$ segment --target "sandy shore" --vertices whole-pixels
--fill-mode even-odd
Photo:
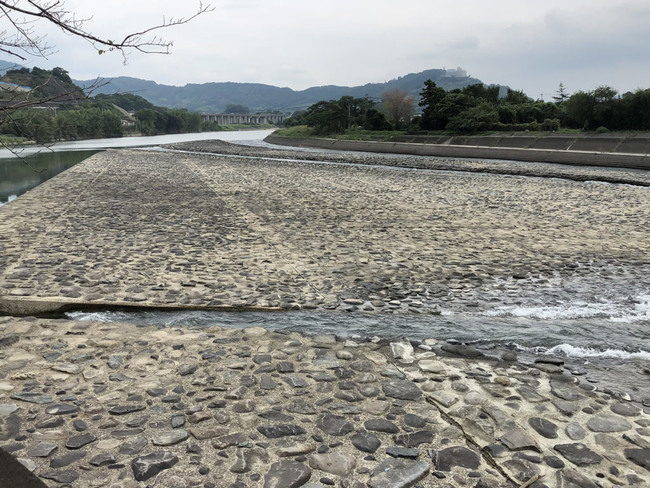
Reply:
[[[448,342],[395,340],[391,343],[270,332],[263,329],[177,328],[10,317],[0,318],[0,445],[49,486],[166,487],[457,487],[573,487],[648,486],[650,478],[650,411],[627,395],[596,387],[554,359],[526,365],[509,353],[495,361],[480,357],[473,348]],[[65,307],[120,305],[159,307],[292,309],[310,308],[371,313],[438,313],[442,309],[461,311],[516,303],[527,294],[554,290],[551,277],[598,276],[623,268],[631,279],[647,265],[650,252],[650,202],[646,187],[462,172],[397,170],[381,167],[405,159],[364,155],[346,156],[345,163],[372,161],[374,166],[336,165],[262,159],[264,149],[245,149],[242,157],[113,150],[97,155],[0,208],[0,304],[4,313],[33,313]],[[214,142],[211,150],[236,152]],[[616,177],[645,178],[629,171]]]

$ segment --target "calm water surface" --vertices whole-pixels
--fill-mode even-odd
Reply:
[[[11,151],[7,149],[0,149],[0,207],[22,194],[61,172],[73,166],[99,151],[111,148],[144,147],[189,141],[218,139],[226,141],[242,143],[258,143],[273,131],[269,130],[256,130],[254,131],[216,132],[164,135],[159,136],[114,138],[61,142],[46,148],[38,145],[18,147]]]

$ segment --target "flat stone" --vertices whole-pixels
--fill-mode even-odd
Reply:
[[[145,456],[137,457],[131,461],[131,467],[136,481],[145,481],[149,479],[163,471],[172,467],[179,461],[179,458],[172,453],[167,451],[162,451],[149,454]]]
[[[56,469],[64,467],[78,461],[86,456],[86,451],[73,451],[56,458],[53,458],[50,462],[50,467]]]
[[[19,392],[21,393],[16,393],[10,396],[11,399],[24,401],[30,403],[41,404],[45,404],[52,403],[54,399],[50,395],[42,393],[34,392]]]
[[[111,465],[116,463],[116,459],[114,455],[110,453],[101,453],[96,455],[90,459],[89,464],[98,467]]]
[[[529,425],[537,432],[544,437],[550,439],[554,439],[558,437],[557,430],[558,432],[558,426],[552,422],[546,419],[538,417],[533,417],[528,420]]]
[[[309,466],[313,469],[318,469],[322,471],[342,477],[349,477],[356,466],[356,459],[353,457],[345,454],[334,452],[327,452],[329,453],[317,454],[312,455],[309,460]]]
[[[304,388],[309,386],[309,384],[303,377],[296,375],[286,375],[282,377],[282,380],[290,386],[294,388]]]
[[[399,427],[392,422],[384,419],[371,419],[364,422],[364,426],[368,431],[372,431],[388,433],[397,433],[400,431]]]
[[[573,444],[559,444],[554,446],[554,449],[569,461],[578,466],[586,466],[600,463],[604,458],[591,450],[585,445],[581,443],[575,443]]]
[[[424,418],[414,414],[405,414],[404,417],[404,422],[407,426],[415,428],[422,428],[426,426],[427,422]]]
[[[8,416],[17,411],[19,407],[15,404],[0,404],[0,418],[3,418]]]
[[[480,465],[481,459],[479,454],[463,446],[454,446],[436,452],[432,455],[433,463],[437,470],[445,472],[451,471],[454,467],[458,466],[468,469],[477,469]]]
[[[148,443],[147,439],[141,436],[139,436],[122,444],[119,449],[120,454],[130,455],[134,455],[140,452]]]
[[[631,461],[649,471],[650,471],[650,449],[625,449],[624,452],[625,458]]]
[[[550,399],[540,394],[534,389],[526,385],[523,385],[516,388],[516,390],[522,398],[531,403],[541,403],[549,401]]]
[[[172,445],[177,444],[186,440],[189,436],[189,432],[183,429],[173,429],[175,430],[159,432],[154,435],[152,439],[152,443],[157,446],[168,446]]]
[[[51,442],[43,441],[38,444],[27,451],[27,455],[31,457],[48,457],[58,448],[57,444]]]
[[[395,380],[391,381],[383,382],[382,388],[385,395],[391,398],[394,398],[402,400],[419,400],[422,396],[422,392],[413,382],[406,380]]]
[[[276,454],[280,457],[289,457],[303,455],[311,452],[315,450],[315,448],[312,444],[304,443],[300,443],[291,446],[279,448],[276,450]]]
[[[530,436],[527,432],[520,428],[517,427],[505,433],[499,440],[510,449],[514,451],[525,450],[529,449],[539,452],[541,451],[534,438]]]
[[[361,451],[365,452],[374,453],[378,449],[381,444],[379,440],[375,435],[365,431],[366,430],[361,430],[352,436],[351,441],[353,446]]]
[[[49,406],[45,409],[45,413],[52,415],[60,415],[71,414],[79,412],[80,408],[74,405],[59,403],[61,404],[54,404]]]
[[[403,434],[395,437],[395,442],[400,445],[410,448],[417,447],[422,444],[428,444],[432,442],[434,437],[433,433],[429,431],[423,430],[422,431],[412,432]]]
[[[617,415],[601,414],[589,419],[586,426],[593,432],[620,432],[629,430],[633,427],[626,420]]]
[[[446,343],[441,346],[441,350],[442,350],[452,355],[467,358],[479,358],[485,355],[472,346],[459,344],[450,344]]]
[[[430,466],[427,462],[421,461],[418,462],[400,459],[386,459],[377,466],[373,472],[371,477],[367,484],[369,488],[407,488],[416,485],[420,480],[424,479],[429,472]]]
[[[602,485],[597,484],[589,479],[584,475],[572,469],[563,469],[556,473],[556,486],[559,488],[601,488]]]
[[[96,441],[97,439],[95,435],[89,433],[85,434],[74,436],[68,439],[66,443],[66,448],[73,450],[75,450]]]
[[[274,439],[277,438],[292,436],[301,435],[306,433],[305,429],[297,425],[293,424],[277,424],[279,425],[259,426],[256,429],[266,437]]]
[[[587,431],[577,422],[572,422],[566,426],[565,431],[567,436],[573,441],[580,441],[587,436]]]
[[[272,465],[264,478],[264,483],[263,488],[298,488],[308,482],[311,477],[311,469],[303,463],[293,461],[283,460]]]
[[[396,447],[387,448],[386,453],[390,456],[396,458],[406,458],[415,459],[419,457],[419,449],[412,448]]]
[[[125,405],[121,406],[111,407],[108,411],[111,415],[124,415],[144,410],[147,408],[143,405]]]
[[[628,403],[615,403],[610,406],[611,411],[619,415],[629,417],[634,417],[639,415],[642,411],[641,409],[632,404]]]
[[[52,371],[53,370],[70,374],[79,374],[82,370],[81,366],[69,363],[58,363],[51,366]]]
[[[181,376],[187,376],[192,374],[196,372],[198,368],[198,366],[194,364],[184,364],[180,366],[179,366],[177,370],[178,375]]]
[[[427,395],[436,402],[440,404],[446,408],[449,408],[459,401],[459,398],[455,395],[449,392],[440,390],[442,391],[436,391],[428,393]]]
[[[212,445],[217,449],[225,449],[229,447],[235,446],[247,441],[247,436],[242,432],[236,432],[238,433],[229,434],[220,436],[212,440]]]
[[[64,484],[68,484],[72,483],[77,480],[80,476],[78,472],[74,470],[58,470],[54,471],[49,471],[42,473],[40,473],[40,477],[54,481],[58,483]]]
[[[437,374],[442,375],[446,374],[446,369],[442,361],[429,359],[424,359],[426,360],[421,360],[417,363],[422,371]]]
[[[317,427],[328,434],[336,436],[343,436],[354,431],[354,427],[345,417],[341,416],[333,415],[329,413],[323,413],[319,418],[317,422]]]

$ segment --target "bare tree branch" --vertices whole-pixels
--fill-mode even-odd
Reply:
[[[78,19],[74,12],[66,9],[64,0],[0,0],[0,19],[5,18],[15,30],[15,34],[9,34],[6,30],[0,33],[0,51],[23,60],[27,59],[21,53],[44,58],[50,53],[52,48],[45,43],[45,38],[34,35],[33,21],[44,20],[60,28],[63,32],[88,41],[99,54],[112,51],[120,51],[126,63],[129,52],[133,50],[149,54],[169,54],[173,42],[157,36],[159,30],[188,23],[197,17],[214,10],[211,5],[200,2],[196,11],[188,17],[163,19],[161,24],[149,27],[137,32],[128,34],[120,41],[97,35],[84,27],[90,18]]]

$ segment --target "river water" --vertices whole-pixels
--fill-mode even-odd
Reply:
[[[308,333],[331,333],[347,337],[407,337],[413,339],[430,338],[471,343],[489,356],[498,356],[504,350],[516,351],[520,358],[531,361],[542,356],[562,357],[573,372],[605,387],[629,393],[637,400],[647,399],[650,405],[650,261],[634,268],[601,270],[597,273],[580,275],[571,282],[559,277],[553,286],[538,287],[533,283],[507,285],[509,293],[517,296],[514,304],[496,308],[480,306],[470,312],[442,309],[442,315],[354,314],[319,311],[297,311],[282,313],[225,312],[97,311],[68,313],[72,319],[197,327],[211,326],[236,327],[262,326],[267,328]],[[26,148],[23,154],[25,161],[18,159],[0,159],[0,205],[100,150],[111,147],[155,146],[167,143],[216,138],[232,142],[259,145],[270,131],[248,131],[193,134],[147,138],[108,139],[58,144],[45,152]]]

